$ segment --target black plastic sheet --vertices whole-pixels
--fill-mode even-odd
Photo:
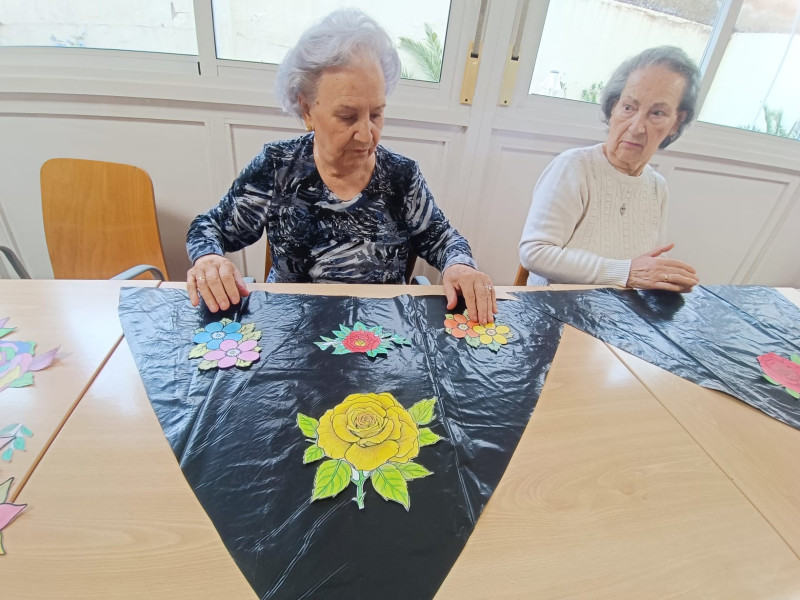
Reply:
[[[520,302],[503,302],[498,321],[511,326],[515,337],[496,355],[486,348],[474,349],[444,332],[445,302],[442,297],[371,299],[253,293],[229,313],[212,315],[191,307],[184,290],[128,288],[121,291],[120,316],[125,334],[157,416],[186,477],[244,575],[262,599],[431,599],[457,558],[508,463],[535,406],[561,335],[562,323]],[[357,510],[351,486],[335,498],[310,502],[316,464],[301,463],[306,444],[296,424],[297,412],[318,418],[349,395],[358,392],[390,392],[406,408],[424,398],[438,397],[437,418],[430,427],[446,439],[421,449],[417,460],[435,474],[409,482],[411,510],[384,500],[368,487],[364,510]],[[224,316],[255,325],[263,333],[261,359],[246,370],[198,371],[196,360],[188,360],[195,329]],[[391,349],[387,356],[371,360],[362,354],[335,355],[312,344],[342,324],[352,326],[356,321],[383,327],[412,341],[412,346]]]
[[[530,292],[515,294],[530,309],[542,312],[681,377],[705,387],[727,393],[793,427],[800,429],[800,403],[782,388],[771,384],[764,379],[757,357],[770,351],[787,358],[792,354],[800,354],[800,310],[777,291],[770,288],[751,286],[700,286],[688,294],[654,291],[599,289],[582,291]]]

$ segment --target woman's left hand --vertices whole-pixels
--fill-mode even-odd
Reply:
[[[443,273],[443,284],[447,302],[447,309],[453,309],[457,304],[457,293],[461,294],[465,300],[469,317],[482,325],[493,322],[494,316],[498,311],[495,293],[491,278],[486,274],[466,265],[457,264],[449,266]]]

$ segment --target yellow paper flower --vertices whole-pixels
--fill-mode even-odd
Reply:
[[[510,334],[510,328],[505,325],[496,325],[493,323],[488,323],[484,326],[480,325],[473,326],[473,330],[479,334],[480,343],[487,345],[491,344],[493,342],[503,345],[507,344],[507,339],[506,334]]]
[[[321,417],[317,431],[318,438],[317,445],[332,459],[344,459],[359,471],[371,471],[388,462],[405,463],[416,457],[419,452],[419,428],[408,412],[388,393],[351,394],[334,408],[329,410]]]

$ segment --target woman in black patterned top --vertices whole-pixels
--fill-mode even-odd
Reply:
[[[482,323],[492,321],[497,308],[490,276],[477,270],[468,242],[452,227],[437,206],[416,162],[378,146],[384,119],[385,95],[399,80],[400,60],[387,34],[373,20],[355,9],[334,12],[318,25],[307,30],[279,67],[277,89],[285,110],[303,119],[310,133],[295,139],[268,144],[242,172],[217,206],[194,220],[187,235],[187,246],[193,265],[186,276],[191,302],[197,306],[201,294],[210,310],[226,309],[248,293],[237,268],[222,254],[240,249],[257,241],[266,229],[273,263],[268,281],[285,282],[403,283],[408,256],[411,250],[441,271],[449,308],[455,308],[458,292],[463,295],[470,315]]]

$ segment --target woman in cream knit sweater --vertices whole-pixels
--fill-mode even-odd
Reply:
[[[666,243],[666,216],[667,192],[665,179],[648,164],[657,148],[664,148],[677,139],[694,116],[699,82],[699,70],[681,49],[671,47],[648,49],[619,66],[604,89],[601,104],[609,131],[606,143],[566,151],[554,159],[541,176],[534,190],[533,200],[520,243],[520,262],[530,273],[527,285],[546,285],[550,283],[583,283],[688,292],[698,281],[694,268],[683,262],[662,255],[674,246]]]

